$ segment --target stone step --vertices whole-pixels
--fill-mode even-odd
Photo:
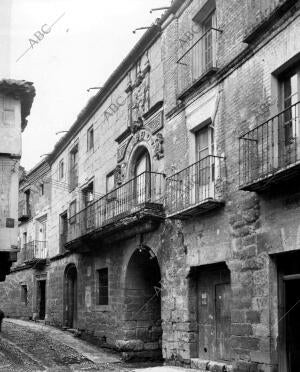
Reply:
[[[203,360],[198,358],[194,358],[192,359],[191,360],[191,369],[196,370],[202,372],[208,371],[219,372],[232,372],[233,369],[231,365],[225,363],[212,361],[208,360]]]

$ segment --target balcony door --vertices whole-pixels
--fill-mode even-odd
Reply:
[[[196,148],[196,162],[194,172],[195,189],[195,193],[194,197],[196,202],[200,202],[208,198],[213,197],[215,169],[214,159],[209,155],[213,155],[214,151],[214,138],[213,127],[207,126],[195,132]]]
[[[216,28],[216,20],[215,11],[213,10],[210,14],[203,19],[199,25],[201,32],[202,37],[197,45],[196,44],[192,51],[193,55],[192,60],[192,74],[193,80],[196,80],[203,74],[213,67],[213,63],[214,55],[213,56],[214,34],[212,28]]]
[[[134,198],[133,202],[138,205],[147,202],[150,197],[151,182],[150,175],[149,170],[150,172],[150,157],[148,151],[145,149],[139,156],[136,161],[134,169],[134,190],[133,194]]]
[[[299,124],[299,105],[295,104],[299,101],[299,91],[300,93],[299,84],[300,75],[299,70],[286,75],[286,76],[282,81],[282,113],[279,117],[279,165],[281,168],[294,163],[300,159]]]
[[[93,229],[95,224],[95,220],[94,205],[93,203],[94,199],[94,189],[93,182],[92,182],[82,191],[83,193],[83,207],[85,212],[83,213],[83,217],[85,220],[85,227],[87,232]]]
[[[46,218],[41,220],[37,221],[37,235],[36,233],[37,238],[35,242],[35,254],[36,258],[46,258],[46,250],[47,230],[47,222]]]
[[[64,212],[64,213],[60,215],[60,253],[64,253],[65,251],[65,245],[67,241],[68,231],[68,218],[67,211]]]
[[[76,144],[73,148],[70,153],[70,165],[69,176],[70,178],[69,183],[70,191],[72,191],[78,184],[78,144]]]

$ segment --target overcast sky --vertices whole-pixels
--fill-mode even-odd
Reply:
[[[17,79],[24,79],[34,82],[37,94],[35,98],[29,119],[29,123],[23,135],[23,152],[21,164],[28,170],[41,160],[40,155],[50,152],[61,135],[56,136],[55,132],[68,129],[75,120],[78,114],[95,91],[87,93],[87,88],[95,86],[101,86],[142,35],[142,31],[133,35],[132,30],[137,27],[150,25],[162,12],[148,13],[152,7],[169,6],[172,0],[12,0],[11,25],[12,29],[11,42],[11,77]],[[61,16],[61,18],[37,45],[28,39],[36,40],[34,34],[45,24],[52,24]],[[16,60],[29,48],[28,52],[18,61]]]

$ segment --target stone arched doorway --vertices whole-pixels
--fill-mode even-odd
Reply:
[[[152,251],[147,246],[136,250],[130,258],[127,268],[125,282],[125,340],[136,340],[138,346],[134,345],[135,350],[142,351],[144,356],[146,351],[151,349],[151,357],[161,357],[161,338],[162,334],[161,325],[161,275],[158,260]]]
[[[77,270],[75,264],[70,264],[65,268],[64,281],[64,325],[69,328],[75,328],[77,325]]]

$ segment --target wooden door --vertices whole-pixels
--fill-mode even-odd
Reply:
[[[72,328],[76,326],[77,313],[77,272],[75,267],[71,267],[66,274],[66,326],[70,328]]]
[[[222,268],[205,270],[198,275],[198,330],[199,334],[198,343],[199,357],[203,359],[225,361],[230,360],[230,346],[231,325],[230,306],[231,298],[230,273],[228,269],[221,267]]]
[[[230,345],[229,341],[231,332],[231,317],[230,310],[231,290],[229,282],[224,284],[215,284],[215,299],[216,321],[216,355],[219,360],[228,360],[230,353]]]

